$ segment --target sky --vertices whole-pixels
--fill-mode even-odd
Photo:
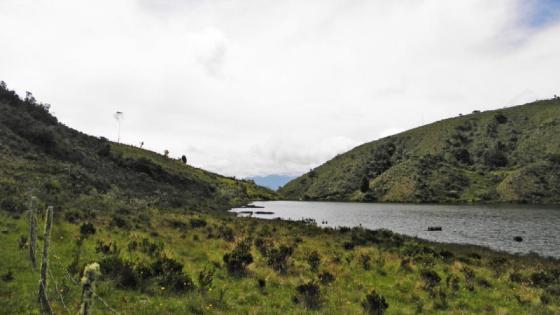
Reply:
[[[0,78],[21,95],[30,90],[39,101],[51,104],[51,110],[64,124],[89,134],[117,140],[118,126],[113,113],[123,111],[121,141],[161,152],[168,149],[172,157],[187,156],[189,164],[230,176],[298,175],[357,145],[424,124],[475,110],[489,110],[547,98],[560,93],[560,0],[400,0],[258,0],[96,0],[0,0]]]

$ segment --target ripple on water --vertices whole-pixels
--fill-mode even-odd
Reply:
[[[524,205],[441,205],[409,204],[357,203],[325,202],[274,201],[266,202],[255,202],[256,205],[265,207],[266,211],[273,211],[275,215],[254,215],[258,217],[269,219],[278,217],[285,219],[313,218],[319,223],[326,221],[325,226],[362,226],[366,228],[375,229],[383,228],[407,235],[416,236],[433,241],[480,245],[515,253],[524,253],[535,252],[544,256],[560,257],[560,206]],[[442,226],[443,232],[427,232],[428,226]],[[523,242],[516,242],[512,239],[516,236],[523,236]],[[244,209],[233,209],[236,213]]]

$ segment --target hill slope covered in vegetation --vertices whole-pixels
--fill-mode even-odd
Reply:
[[[346,153],[340,155],[285,185],[279,192],[288,199],[399,202],[505,202],[560,203],[560,119],[560,99],[556,98],[499,110],[480,112],[476,111],[471,114],[440,121],[358,146]]]
[[[69,209],[126,211],[130,208],[139,209],[156,206],[161,208],[199,210],[225,209],[257,199],[275,199],[275,193],[270,190],[260,187],[249,181],[242,181],[222,176],[196,168],[147,150],[111,142],[106,139],[90,136],[65,126],[49,113],[47,105],[37,103],[31,95],[22,100],[2,82],[0,93],[0,208],[17,213],[25,210],[27,201],[32,194],[47,204]]]

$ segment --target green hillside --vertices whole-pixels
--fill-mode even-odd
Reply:
[[[440,121],[362,145],[340,155],[285,185],[279,192],[287,199],[398,202],[505,202],[560,203],[560,99],[556,98],[494,111],[479,112]]]
[[[270,190],[260,187],[249,181],[241,181],[215,174],[184,164],[180,161],[147,150],[111,142],[106,139],[89,136],[59,123],[48,111],[48,105],[38,104],[30,94],[23,101],[2,82],[0,96],[0,208],[10,212],[19,213],[26,209],[26,202],[32,194],[46,204],[52,204],[67,210],[105,210],[123,212],[154,207],[174,209],[205,210],[224,209],[256,199],[275,199],[275,193]]]

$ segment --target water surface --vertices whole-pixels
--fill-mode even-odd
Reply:
[[[362,203],[279,201],[254,202],[255,205],[265,207],[261,209],[231,209],[235,212],[244,211],[272,211],[273,215],[252,215],[261,218],[278,218],[294,220],[305,218],[314,218],[319,225],[332,227],[345,226],[352,227],[361,225],[366,228],[373,229],[385,228],[403,234],[439,242],[471,244],[484,246],[513,253],[528,253],[532,251],[544,256],[560,257],[560,206],[512,205],[447,205]],[[443,230],[438,232],[427,232],[429,226],[441,226]],[[522,236],[523,242],[517,242],[513,240],[517,236]]]

